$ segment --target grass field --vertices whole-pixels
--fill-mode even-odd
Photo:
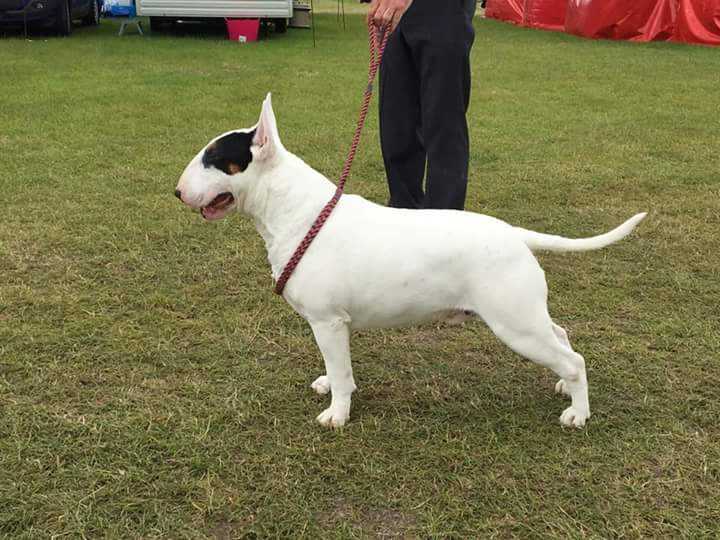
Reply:
[[[579,236],[604,231],[642,209],[650,214],[631,238],[602,252],[540,256],[550,284],[550,309],[587,361],[593,416],[584,431],[561,429],[557,417],[567,404],[553,393],[554,375],[513,355],[481,325],[362,332],[354,338],[355,394],[351,421],[343,431],[326,431],[313,422],[327,402],[308,388],[323,366],[307,325],[273,293],[263,245],[250,222],[238,216],[217,224],[206,224],[171,196],[179,175],[193,154],[217,133],[255,123],[264,94],[271,90],[284,145],[330,177],[337,177],[354,124],[366,73],[365,29],[359,16],[349,16],[345,32],[331,13],[318,17],[317,49],[305,30],[244,46],[210,37],[115,37],[112,22],[65,39],[0,40],[0,195],[5,213],[0,225],[0,538],[232,538],[241,537],[372,538],[718,537],[720,533],[720,312],[720,127],[718,120],[720,50],[680,45],[595,42],[478,20],[473,65],[471,180],[467,207],[528,228]],[[381,203],[387,198],[373,113],[348,189]]]

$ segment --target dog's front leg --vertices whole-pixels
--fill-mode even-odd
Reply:
[[[311,325],[315,338],[323,357],[331,393],[331,403],[329,408],[324,411],[317,417],[317,421],[321,424],[328,427],[342,427],[349,417],[352,392],[356,389],[352,371],[350,349],[350,330],[346,321],[338,319],[329,322],[313,323]]]

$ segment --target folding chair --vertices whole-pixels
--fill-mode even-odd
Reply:
[[[129,7],[127,17],[123,18],[121,24],[118,36],[122,36],[124,33],[127,26],[132,24],[136,25],[139,34],[144,35],[142,27],[142,23],[141,19],[137,17],[136,10],[135,1],[133,0],[132,4]]]

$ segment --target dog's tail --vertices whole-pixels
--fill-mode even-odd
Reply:
[[[643,212],[632,217],[618,227],[604,234],[588,238],[578,239],[572,239],[559,236],[540,233],[516,227],[515,228],[524,242],[533,252],[543,250],[561,252],[594,250],[599,249],[614,243],[626,237],[647,214]]]

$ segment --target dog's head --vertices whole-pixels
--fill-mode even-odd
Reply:
[[[227,132],[210,141],[193,159],[186,167],[175,190],[175,194],[182,202],[195,209],[199,209],[203,217],[208,220],[220,219],[242,206],[242,202],[251,183],[257,180],[263,169],[269,165],[283,149],[279,137],[271,101],[271,95],[268,94],[263,104],[258,124],[252,128]]]

